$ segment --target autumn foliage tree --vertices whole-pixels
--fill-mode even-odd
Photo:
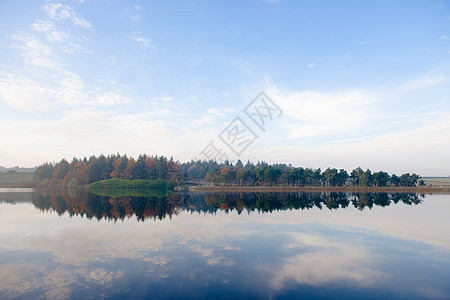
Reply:
[[[183,181],[182,165],[178,162],[163,156],[148,156],[144,154],[139,156],[137,160],[126,155],[122,156],[120,154],[104,156],[103,154],[98,157],[92,156],[88,159],[81,159],[73,158],[71,164],[64,159],[57,163],[51,163],[47,162],[39,166],[34,175],[35,181],[42,185],[54,184],[55,185],[70,185],[85,185],[93,182],[112,178],[131,179],[159,179],[172,180],[178,183]]]

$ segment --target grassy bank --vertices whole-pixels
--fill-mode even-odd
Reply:
[[[176,186],[176,182],[165,180],[146,180],[136,179],[132,180],[113,178],[115,179],[110,179],[98,181],[89,184],[89,188],[97,190],[100,189],[159,189],[172,190]]]
[[[441,186],[437,187],[431,186],[405,187],[335,187],[313,186],[249,186],[251,187],[239,186],[192,186],[188,188],[190,191],[207,192],[351,192],[374,193],[439,193],[450,194],[450,186]]]
[[[111,197],[115,198],[131,196],[129,197],[160,197],[167,196],[171,193],[166,189],[132,189],[104,189],[90,188],[89,193],[101,196]]]
[[[34,174],[32,173],[0,173],[0,187],[34,187]]]
[[[421,179],[424,180],[425,184],[430,185],[435,185],[450,186],[450,177],[425,177]]]

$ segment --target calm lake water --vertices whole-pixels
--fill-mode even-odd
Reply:
[[[70,299],[91,298],[136,299],[163,298],[319,299],[450,299],[450,195],[317,193],[229,194],[203,194],[191,193],[165,194],[132,191],[130,197],[118,191],[89,193],[85,191],[56,192],[0,189],[0,299]]]

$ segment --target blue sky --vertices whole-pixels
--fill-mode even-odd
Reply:
[[[239,157],[244,160],[292,163],[296,166],[323,168],[330,166],[351,170],[357,166],[396,173],[415,172],[425,175],[449,176],[450,170],[450,3],[442,1],[91,1],[0,1],[0,166],[34,166],[46,161],[120,152],[135,156],[141,153],[171,155],[182,161],[201,156],[200,151],[212,141],[233,160],[238,159],[217,136],[237,115],[255,131],[258,137]],[[259,131],[242,111],[263,90],[283,111],[283,115],[270,121],[265,132]]]

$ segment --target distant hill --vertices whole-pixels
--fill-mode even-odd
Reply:
[[[6,168],[2,166],[0,166],[0,173],[33,173],[36,171],[36,167],[31,168],[17,167],[19,166],[14,167]]]

